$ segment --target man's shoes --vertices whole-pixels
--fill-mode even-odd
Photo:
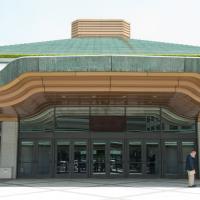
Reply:
[[[196,185],[191,185],[193,186],[187,186],[190,187],[196,187]]]

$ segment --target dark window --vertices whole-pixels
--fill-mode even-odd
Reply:
[[[146,129],[147,122],[146,124],[146,116],[142,116],[140,117],[128,117],[127,120],[127,130],[130,131],[146,131],[147,127]]]
[[[93,131],[125,131],[125,117],[119,116],[91,116],[90,121],[90,130]]]

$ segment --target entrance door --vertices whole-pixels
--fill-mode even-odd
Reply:
[[[88,146],[86,141],[82,141],[68,140],[63,139],[61,140],[57,140],[56,142],[55,155],[55,173],[57,177],[68,177],[85,176],[85,178],[88,174]]]
[[[51,177],[52,173],[52,167],[53,169],[52,160],[52,147],[51,140],[47,140],[43,139],[45,140],[39,140],[37,143],[36,163],[36,176],[41,177]]]
[[[74,176],[82,176],[87,177],[88,175],[88,146],[86,141],[74,141],[72,144],[72,161],[73,165],[72,174]]]
[[[178,147],[177,142],[173,141],[167,141],[165,142],[164,143],[164,176],[169,176],[167,177],[173,176],[177,176],[178,174]]]
[[[104,176],[108,173],[107,170],[106,165],[107,161],[106,156],[106,142],[102,141],[95,141],[93,142],[92,143],[92,160],[91,164],[92,164],[91,170],[92,176]]]
[[[159,142],[154,141],[138,140],[134,140],[135,139],[128,141],[128,172],[129,176],[148,176],[152,175],[155,176],[159,176],[160,174],[160,163],[159,146]]]
[[[21,147],[20,152],[20,156],[21,154],[19,161],[18,176],[21,177],[32,177],[34,174],[34,169],[35,165],[34,160],[35,160],[34,155],[35,145],[33,140],[22,140],[20,143]]]
[[[145,142],[146,152],[146,161],[145,159],[146,167],[145,174],[150,175],[159,176],[160,174],[160,158],[159,143],[157,142]]]
[[[92,158],[91,166],[91,170],[92,176],[99,176],[103,177],[108,176],[106,177],[115,176],[122,176],[124,173],[124,147],[122,141],[118,140],[105,141],[95,140],[97,141],[92,141],[92,153],[91,160]]]
[[[70,151],[70,142],[67,140],[60,140],[56,141],[55,154],[55,170],[56,176],[62,176],[66,177],[70,176],[71,170],[71,166]]]
[[[182,149],[181,153],[182,151],[181,160],[181,173],[182,177],[186,177],[186,172],[185,167],[186,161],[186,157],[192,150],[193,149],[195,148],[195,142],[191,141],[182,141],[181,144]]]
[[[19,166],[19,170],[18,173],[20,177],[52,177],[53,161],[52,163],[53,158],[52,149],[52,144],[50,139],[32,140],[28,140],[22,139],[20,143],[21,147],[20,152]]]
[[[129,141],[128,144],[128,150],[129,154],[128,159],[128,167],[129,175],[141,175],[142,173],[142,142],[140,141]]]
[[[124,154],[123,145],[122,141],[114,141],[114,140],[109,142],[109,148],[108,146],[109,152],[109,163],[108,161],[109,167],[109,175],[112,176],[116,176],[123,175],[124,171],[124,161],[123,163],[124,158]]]

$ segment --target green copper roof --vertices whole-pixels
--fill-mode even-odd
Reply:
[[[20,58],[14,60],[7,65],[4,69],[0,71],[0,85],[6,84],[22,74],[26,72],[46,72],[57,71],[61,72],[68,71],[114,71],[119,72],[123,71],[134,72],[193,72],[200,73],[200,57],[192,58],[193,55],[200,55],[200,47],[166,43],[131,39],[127,40],[118,38],[74,38],[76,39],[71,39],[51,41],[16,45],[0,46],[0,56],[4,56],[19,55]],[[165,56],[168,55],[191,55],[191,57],[185,57]],[[33,55],[35,56],[21,57],[25,55]],[[39,56],[41,55],[50,55],[48,56]]]
[[[196,46],[175,44],[166,43],[141,40],[131,39],[127,40],[118,38],[75,38],[73,39],[67,39],[51,41],[43,42],[32,43],[13,45],[4,46],[0,46],[0,55],[17,55],[15,54],[24,55],[84,55],[148,55],[146,54],[153,55],[167,55],[180,54],[184,55],[189,54],[200,54],[200,47]]]

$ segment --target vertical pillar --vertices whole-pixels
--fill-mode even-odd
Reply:
[[[0,178],[16,178],[17,160],[17,151],[18,133],[18,122],[14,121],[4,121],[2,122],[1,141],[1,151],[0,174]]]
[[[198,150],[197,148],[198,151],[197,156],[198,156],[198,160],[199,172],[198,176],[200,177],[200,115],[199,113],[197,120],[197,143],[198,147],[197,145]]]

